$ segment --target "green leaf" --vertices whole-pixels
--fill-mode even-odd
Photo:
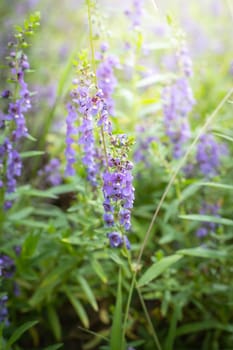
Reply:
[[[175,254],[170,256],[162,258],[161,260],[153,264],[142,276],[139,280],[138,283],[138,287],[141,287],[147,284],[160,275],[167,269],[176,262],[181,259],[181,255]]]
[[[30,227],[37,228],[48,229],[48,223],[46,223],[41,221],[29,220],[20,220],[20,222],[19,222],[21,225]]]
[[[45,348],[42,350],[55,350],[60,349],[63,345],[63,343],[58,343],[60,344],[55,344]]]
[[[198,332],[211,329],[218,329],[233,333],[233,326],[229,324],[227,325],[225,325],[216,321],[210,320],[209,321],[197,322],[187,324],[182,326],[178,328],[176,332],[176,336],[180,336],[191,333]]]
[[[17,212],[10,215],[9,216],[9,220],[12,221],[21,221],[21,220],[26,218],[33,213],[34,209],[35,208],[29,207],[27,208],[25,208]]]
[[[80,301],[76,298],[68,288],[64,288],[65,293],[67,296],[70,302],[73,306],[82,323],[83,323],[84,327],[89,328],[89,321],[88,316],[83,306]]]
[[[123,350],[122,333],[122,280],[121,267],[119,270],[118,284],[117,295],[116,304],[114,312],[113,321],[111,330],[110,341],[110,349],[113,350]]]
[[[199,247],[196,248],[184,249],[177,251],[177,254],[185,255],[190,256],[208,258],[217,259],[226,258],[227,256],[227,252],[225,251],[215,250]]]
[[[44,154],[46,152],[42,151],[24,151],[26,152],[21,152],[20,155],[22,159],[25,158],[39,156]]]
[[[203,183],[199,183],[199,186],[204,186],[218,188],[220,189],[233,190],[233,186],[232,185],[228,185],[219,183],[209,182],[205,182]]]
[[[30,233],[26,238],[23,244],[22,249],[22,256],[27,258],[32,257],[36,250],[40,237],[40,235],[32,233]]]
[[[82,276],[78,276],[77,278],[85,294],[85,295],[95,311],[98,311],[98,304],[97,304],[95,296],[86,280]]]
[[[6,346],[6,350],[9,350],[12,345],[20,338],[22,334],[26,332],[27,330],[31,328],[36,324],[39,322],[37,321],[30,321],[23,324],[23,325],[17,328],[17,329],[10,338],[7,342]]]
[[[233,142],[233,138],[227,135],[216,132],[212,133],[216,136],[217,136],[231,142]]]
[[[47,312],[48,310],[48,317],[50,324],[52,328],[52,330],[56,340],[58,341],[61,340],[62,334],[60,321],[57,313],[56,310],[53,305],[50,304],[48,307]]]
[[[150,85],[165,84],[172,81],[176,78],[176,75],[172,73],[168,73],[166,74],[157,74],[151,75],[148,77],[144,78],[137,83],[137,88],[144,88],[150,86]]]
[[[93,269],[100,278],[103,283],[107,283],[108,281],[107,277],[101,265],[97,259],[93,258],[91,261],[91,264]]]
[[[180,215],[179,218],[187,220],[191,220],[201,222],[210,222],[224,225],[233,226],[233,220],[228,219],[226,218],[213,216],[205,215],[193,214],[189,214],[191,215]]]

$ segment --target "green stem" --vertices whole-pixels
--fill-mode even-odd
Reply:
[[[138,286],[136,284],[136,287],[141,304],[147,321],[151,330],[152,336],[154,340],[156,346],[158,350],[162,350],[157,334],[155,330],[149,314],[146,306],[142,295]]]

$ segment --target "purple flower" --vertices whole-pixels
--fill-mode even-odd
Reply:
[[[14,262],[9,256],[1,254],[0,257],[0,276],[4,277],[5,278],[11,278],[13,275],[15,271],[15,266]]]
[[[121,246],[123,242],[122,235],[118,232],[112,232],[108,234],[109,242],[110,242],[110,246],[113,248],[117,248]]]
[[[200,138],[199,142],[197,146],[196,156],[196,160],[201,173],[208,178],[210,178],[218,174],[219,169],[221,162],[221,158],[222,156],[227,154],[227,149],[225,144],[221,144],[216,141],[213,135],[209,134],[205,134],[200,137]]]
[[[141,21],[143,13],[143,1],[145,0],[133,0],[132,3],[132,8],[130,9],[125,10],[125,15],[128,17],[131,22],[131,24],[133,29],[137,28],[141,25]]]
[[[102,46],[102,54],[99,55],[100,62],[97,68],[96,74],[97,78],[98,86],[102,93],[102,97],[104,98],[105,103],[99,123],[99,125],[105,124],[105,116],[104,118],[105,113],[112,115],[114,115],[114,103],[112,95],[113,95],[115,88],[117,84],[117,80],[114,73],[114,69],[119,67],[119,61],[116,56],[110,55],[106,56],[105,53],[107,48],[105,44],[104,51]],[[105,126],[107,132],[112,130],[109,130],[110,125]]]
[[[9,324],[8,315],[8,311],[7,306],[8,296],[6,295],[4,295],[0,297],[0,325],[3,324],[6,326],[10,325]]]
[[[114,232],[108,233],[109,242],[111,247],[114,248],[118,248],[124,246],[129,250],[131,249],[131,246],[127,236],[123,235],[123,237],[119,232],[115,231]]]
[[[68,114],[66,120],[66,148],[65,152],[66,160],[66,168],[65,172],[67,176],[71,176],[75,174],[75,172],[73,166],[75,162],[75,152],[72,146],[75,142],[74,137],[75,133],[76,135],[77,129],[75,125],[75,122],[77,118],[77,114],[74,106],[70,103],[67,106]]]
[[[184,44],[178,51],[176,55],[177,60],[181,70],[185,77],[186,76],[188,78],[192,76],[193,74],[192,65],[192,61],[189,54],[187,47]]]
[[[220,217],[219,212],[220,208],[219,204],[210,204],[206,202],[203,202],[201,208],[198,214],[210,216]],[[210,233],[210,232],[215,230],[216,229],[218,225],[216,223],[209,221],[204,221],[202,224],[202,226],[198,228],[197,232],[196,230],[196,236],[200,238],[203,237],[204,237]]]
[[[0,183],[1,187],[6,186],[6,192],[11,193],[15,191],[17,182],[16,179],[21,176],[22,168],[22,163],[18,149],[20,140],[28,135],[28,131],[25,119],[25,113],[28,112],[31,107],[31,97],[28,86],[24,80],[25,73],[30,67],[28,61],[27,56],[21,52],[17,52],[12,51],[10,54],[10,60],[9,65],[11,68],[11,80],[14,81],[17,87],[17,96],[13,95],[11,91],[7,89],[2,92],[2,97],[6,99],[10,98],[8,105],[6,114],[1,113],[0,120],[0,127],[6,131],[5,137],[0,145],[0,167],[5,174],[5,180]],[[5,210],[9,209],[12,205],[12,201],[5,201],[4,206]]]
[[[173,85],[164,88],[162,97],[163,101],[164,123],[165,131],[172,145],[173,149],[173,155],[175,159],[181,158],[184,152],[184,148],[191,136],[189,122],[187,118],[188,114],[192,109],[195,102],[193,98],[192,92],[188,83],[187,79],[183,78],[179,78]]]
[[[149,152],[148,152],[152,142],[156,141],[156,137],[148,135],[147,136],[146,129],[146,128],[142,126],[138,126],[140,127],[137,127],[136,146],[133,156],[135,162],[138,163],[140,162],[145,164],[148,168],[149,167],[151,163],[150,161],[150,157]]]
[[[125,134],[113,136],[111,138],[111,145],[114,149],[114,157],[110,154],[108,154],[108,167],[103,174],[103,190],[104,200],[103,205],[105,213],[104,214],[104,220],[107,226],[115,226],[119,227],[121,232],[131,230],[131,211],[133,207],[134,197],[134,188],[132,183],[133,179],[132,172],[133,164],[127,160],[126,156],[128,147],[128,140]],[[130,244],[126,239],[122,238],[128,248]]]
[[[76,140],[77,140],[82,149],[83,153],[82,161],[87,171],[87,178],[93,187],[97,187],[97,175],[99,171],[99,167],[102,162],[102,156],[96,147],[96,142],[94,134],[95,122],[95,117],[99,114],[99,125],[103,125],[103,129],[110,131],[111,125],[108,119],[108,113],[105,107],[105,103],[102,91],[97,89],[94,89],[87,73],[83,72],[84,76],[81,76],[79,80],[74,80],[74,88],[71,92],[71,101],[68,105],[68,114],[66,122],[67,123],[66,142],[66,149],[65,153],[67,161],[66,172],[67,175],[74,175],[75,173],[73,166],[76,160],[76,155],[73,146]],[[77,123],[80,126],[76,126]]]
[[[62,181],[62,179],[60,171],[60,166],[61,164],[59,159],[57,158],[53,158],[45,165],[44,169],[41,169],[38,173],[39,176],[43,176],[45,181],[46,182],[50,185],[54,186],[58,186]]]

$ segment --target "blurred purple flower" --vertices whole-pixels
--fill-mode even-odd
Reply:
[[[57,185],[61,184],[62,180],[60,169],[61,164],[59,159],[57,158],[52,158],[45,166],[45,167],[38,172],[38,175],[44,177],[44,181],[50,185],[55,186],[59,186]]]
[[[165,131],[172,145],[173,149],[173,156],[177,159],[182,157],[184,150],[185,145],[190,138],[191,137],[191,133],[188,119],[187,118],[188,114],[192,109],[195,102],[192,93],[191,89],[186,78],[180,78],[172,85],[164,88],[162,94],[163,105],[164,119],[164,123]]]
[[[203,202],[202,205],[201,210],[200,208],[199,214],[204,215],[211,216],[220,217],[219,212],[220,208],[219,204],[210,204],[206,202]],[[196,236],[200,238],[203,237],[204,237],[216,229],[218,225],[216,223],[209,221],[204,221],[206,222],[203,222],[201,228],[200,226],[196,232]]]
[[[199,142],[197,146],[196,156],[196,160],[201,173],[205,176],[205,177],[210,178],[217,175],[220,167],[221,161],[221,157],[227,154],[227,149],[226,145],[222,143],[218,143],[215,139],[213,135],[209,134],[205,134],[200,137],[200,138]]]

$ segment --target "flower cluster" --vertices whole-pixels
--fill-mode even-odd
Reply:
[[[57,158],[52,158],[45,166],[45,167],[38,172],[38,175],[44,178],[44,182],[48,184],[49,185],[56,186],[62,183],[62,179],[60,171],[60,166],[61,164],[59,159]]]
[[[102,45],[101,52],[98,57],[100,61],[97,71],[96,78],[96,87],[94,76],[90,69],[89,65],[84,63],[80,70],[80,77],[73,82],[73,88],[70,95],[72,100],[68,105],[66,144],[66,156],[67,162],[66,175],[74,175],[74,165],[76,158],[74,146],[81,145],[83,153],[82,161],[87,171],[87,178],[93,187],[97,189],[100,180],[99,176],[102,171],[103,190],[104,200],[103,204],[104,210],[104,221],[108,227],[113,227],[114,231],[110,232],[108,235],[111,247],[118,247],[124,244],[129,250],[130,244],[126,236],[120,233],[131,229],[131,210],[133,206],[134,196],[134,189],[132,185],[133,176],[131,175],[132,165],[127,159],[127,155],[129,148],[129,142],[126,135],[112,135],[112,124],[109,118],[109,114],[113,112],[113,101],[112,96],[116,83],[116,79],[114,75],[114,68],[119,63],[110,56],[105,57],[106,45]]]
[[[108,108],[102,90],[93,85],[92,81],[93,75],[88,71],[89,67],[80,70],[82,74],[80,79],[74,81],[74,87],[70,94],[71,98],[71,103],[67,104],[68,114],[66,121],[67,126],[66,141],[66,149],[65,153],[67,161],[66,172],[67,175],[74,175],[74,170],[73,166],[76,160],[74,146],[78,142],[82,146],[83,154],[82,161],[87,170],[87,179],[94,187],[97,186],[97,178],[96,178],[101,160],[99,157],[99,153],[96,148],[95,135],[94,136],[96,118],[97,120],[97,125],[102,127],[105,132],[111,133],[112,127],[109,117]]]
[[[126,150],[128,146],[128,141],[126,135],[118,135],[113,137],[112,138],[111,142],[118,154],[114,156],[109,155],[108,167],[103,174],[103,188],[104,200],[103,204],[105,213],[104,214],[104,221],[108,227],[117,227],[118,225],[120,231],[130,230],[131,226],[131,211],[133,207],[134,197],[134,189],[132,183],[133,178],[132,173],[133,164],[127,160],[125,154],[127,154]],[[119,247],[125,243],[126,247],[129,249],[130,245],[127,237],[116,231],[108,233],[111,247]]]
[[[9,256],[1,254],[0,257],[0,277],[3,283],[4,283],[4,279],[8,279],[12,277],[14,275],[15,269],[15,265],[13,261]],[[7,304],[8,298],[8,297],[6,293],[4,293],[4,294],[0,296],[0,324],[9,325]]]
[[[162,101],[163,99],[164,125],[166,134],[168,137],[173,147],[173,157],[177,159],[183,156],[184,151],[184,147],[187,142],[191,136],[189,122],[187,117],[193,106],[195,102],[189,85],[186,78],[182,77],[176,81],[173,85],[165,87],[163,90]]]
[[[10,90],[4,90],[1,95],[2,99],[7,101],[7,113],[1,113],[0,126],[4,134],[3,140],[0,146],[0,171],[3,179],[0,183],[0,187],[6,186],[6,193],[11,193],[15,191],[16,185],[16,179],[21,175],[22,163],[18,149],[19,141],[28,135],[28,131],[25,120],[25,113],[27,113],[31,107],[31,102],[30,93],[28,89],[28,86],[24,79],[25,77],[25,72],[30,68],[27,57],[23,52],[18,53],[13,50],[8,58],[11,74],[11,80],[14,85],[14,89]],[[4,205],[6,209],[10,208],[12,204],[10,201],[6,201]],[[19,91],[16,96],[15,91]]]
[[[138,163],[142,163],[147,167],[149,167],[151,162],[150,163],[149,155],[148,151],[150,147],[152,142],[156,141],[156,139],[154,136],[148,135],[146,133],[146,128],[142,126],[138,126],[137,128],[136,147],[133,156],[135,162]]]
[[[132,8],[130,9],[125,10],[125,15],[128,17],[131,22],[131,24],[133,29],[137,28],[141,25],[141,21],[143,13],[143,1],[145,0],[133,0],[132,3]]]
[[[204,215],[220,217],[219,216],[220,205],[218,204],[210,204],[206,202],[203,202],[202,205],[201,210],[200,208],[199,214]],[[198,229],[196,232],[197,237],[202,238],[200,237],[204,237],[215,230],[217,226],[217,224],[213,222],[205,221],[207,222],[203,222],[202,226],[198,228]]]
[[[193,75],[192,62],[187,46],[184,43],[179,49],[176,54],[176,57],[177,63],[180,68],[181,72],[183,72],[184,76],[188,78],[192,76]]]
[[[119,61],[117,57],[112,55],[106,55],[106,50],[107,52],[108,47],[106,43],[101,44],[101,51],[97,56],[97,57],[100,61],[96,71],[96,74],[98,86],[102,91],[108,111],[109,115],[114,115],[114,101],[112,96],[114,91],[117,84],[117,80],[114,73],[114,69],[120,67],[119,65]]]
[[[205,177],[210,178],[218,174],[218,171],[220,166],[221,160],[221,156],[226,155],[227,153],[227,148],[225,144],[219,143],[215,140],[214,136],[210,134],[205,134],[200,137],[200,138],[199,142],[197,146],[196,157],[196,161],[200,170],[200,171]]]

